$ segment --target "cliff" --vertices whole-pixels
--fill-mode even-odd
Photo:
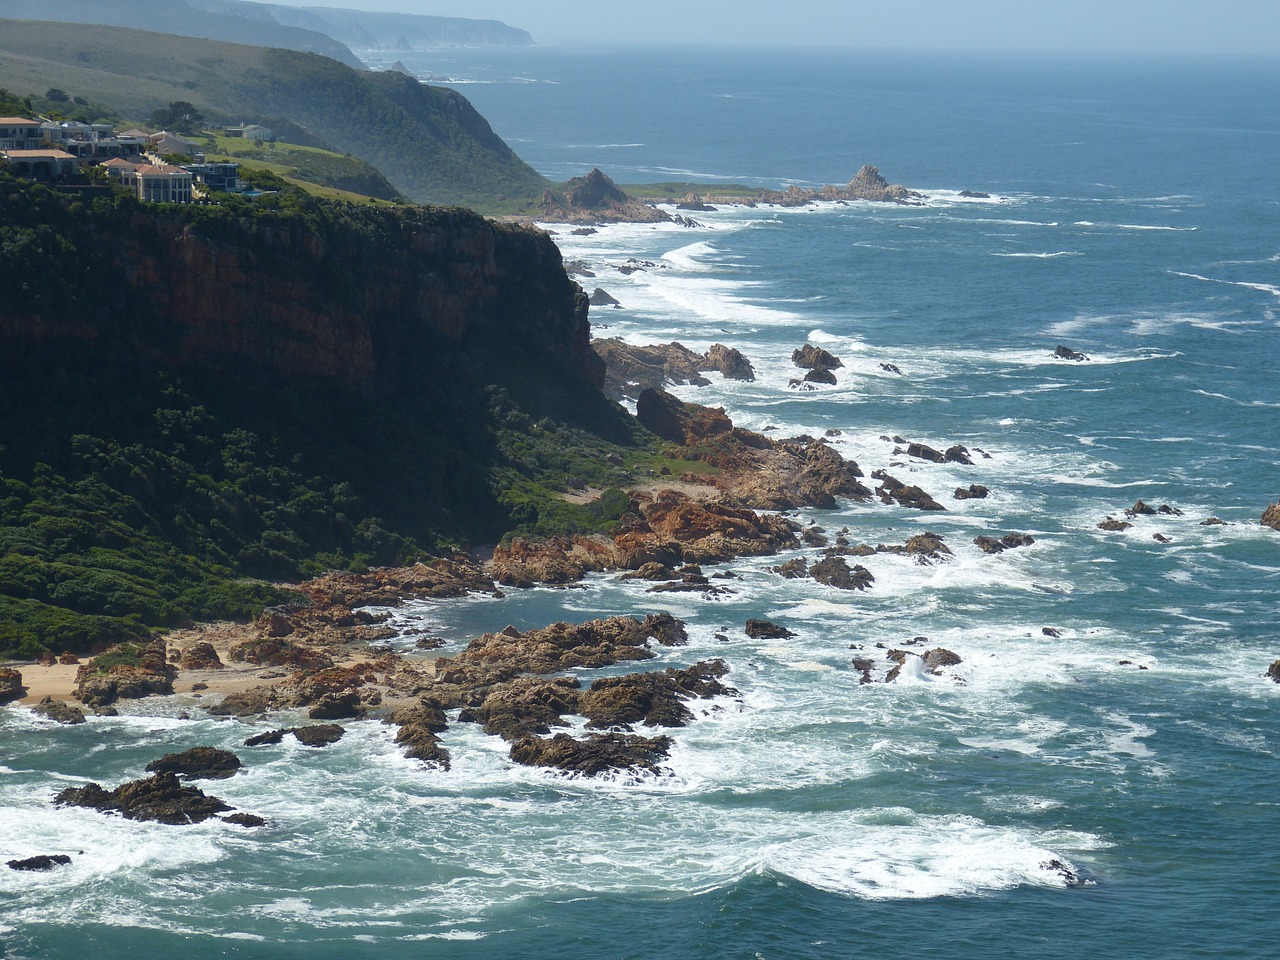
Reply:
[[[82,201],[0,176],[0,516],[0,650],[86,649],[186,620],[247,615],[279,591],[251,578],[294,579],[327,569],[410,562],[448,543],[495,541],[512,528],[603,522],[557,498],[568,475],[602,488],[622,483],[621,456],[644,445],[637,425],[599,391],[604,365],[590,349],[585,297],[564,271],[557,248],[544,234],[454,209],[378,208],[318,201],[298,192],[208,206],[143,206],[124,196]]]

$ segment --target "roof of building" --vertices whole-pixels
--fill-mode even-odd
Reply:
[[[115,169],[126,168],[134,170],[144,165],[120,158],[113,158],[100,164],[101,167]]]
[[[54,149],[44,150],[5,150],[1,151],[6,157],[21,159],[77,159],[73,155],[62,150]]]
[[[140,176],[169,176],[182,175],[191,176],[190,172],[183,168],[164,164],[158,165],[148,165],[137,166],[136,173]]]
[[[0,117],[0,124],[9,125],[9,126],[16,125],[39,126],[39,121],[27,118],[15,117]]]

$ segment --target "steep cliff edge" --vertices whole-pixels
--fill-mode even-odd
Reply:
[[[71,199],[0,176],[0,546],[0,650],[91,645],[183,619],[243,615],[274,594],[244,577],[287,579],[328,568],[408,561],[446,542],[495,540],[514,526],[535,527],[566,475],[608,487],[621,482],[605,453],[641,447],[637,425],[599,392],[604,366],[590,348],[585,296],[564,272],[558,250],[546,235],[455,209],[379,208],[321,202],[297,193],[205,207],[144,207],[127,198]]]

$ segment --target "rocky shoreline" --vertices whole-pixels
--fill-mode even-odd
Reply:
[[[451,759],[444,736],[453,724],[474,723],[508,743],[510,761],[579,776],[660,776],[673,741],[667,732],[694,721],[697,711],[724,710],[737,696],[724,659],[598,678],[588,686],[569,670],[635,664],[656,657],[654,647],[679,647],[688,641],[683,623],[667,613],[607,618],[522,631],[512,626],[476,638],[453,657],[431,656],[439,641],[422,636],[410,652],[386,614],[369,610],[415,600],[501,594],[503,588],[571,585],[599,571],[652,583],[651,593],[684,592],[711,598],[734,591],[731,568],[707,576],[702,566],[811,548],[772,569],[779,578],[808,578],[840,592],[874,589],[875,576],[856,559],[883,553],[907,556],[922,564],[946,563],[954,554],[942,535],[924,531],[899,544],[852,543],[845,529],[834,534],[786,515],[800,507],[834,508],[839,500],[940,512],[947,508],[923,489],[877,469],[869,478],[824,437],[773,438],[736,427],[723,410],[680,401],[661,386],[706,364],[728,376],[751,369],[749,360],[722,344],[702,356],[677,344],[635,348],[613,340],[602,348],[620,370],[619,389],[635,390],[639,423],[665,442],[670,459],[699,467],[631,489],[626,516],[611,536],[577,536],[501,543],[486,562],[462,553],[407,567],[330,574],[296,586],[297,601],[265,611],[251,623],[207,624],[169,633],[146,644],[120,644],[83,663],[70,654],[0,669],[0,704],[19,701],[57,724],[84,723],[86,711],[111,715],[120,701],[150,696],[181,696],[186,709],[256,723],[276,715],[306,716],[308,723],[253,732],[243,740],[246,751],[269,747],[289,736],[316,750],[342,739],[342,722],[378,721],[395,727],[394,742],[427,770],[448,771]],[[248,828],[266,823],[188,785],[189,779],[234,776],[244,763],[238,755],[197,745],[146,766],[151,776],[108,789],[94,783],[64,789],[53,801],[171,825],[216,817]],[[877,646],[879,653],[854,645],[849,665],[863,683],[893,683],[905,670],[942,676],[962,658],[941,647],[917,651]],[[987,453],[956,444],[942,450],[897,436],[884,436],[899,464],[950,463],[975,466]],[[806,343],[791,358],[798,368],[830,374],[843,366],[839,358]],[[1100,522],[1103,530],[1124,530],[1134,517],[1180,518],[1180,509],[1137,502],[1124,511],[1129,520]],[[1032,536],[1014,532],[972,540],[979,551],[994,554],[1035,544]],[[754,619],[743,628],[745,637],[786,639],[794,634],[784,626]],[[954,499],[985,498],[988,487],[975,483],[955,489]],[[1261,522],[1280,530],[1280,503],[1268,508]],[[13,869],[53,869],[52,861]],[[1280,683],[1280,666],[1267,674]]]

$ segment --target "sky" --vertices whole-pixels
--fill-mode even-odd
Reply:
[[[529,31],[539,44],[563,45],[620,41],[835,46],[858,48],[1231,54],[1280,56],[1280,0],[874,0],[626,0],[534,0],[274,0],[295,5],[329,6],[498,20]]]

